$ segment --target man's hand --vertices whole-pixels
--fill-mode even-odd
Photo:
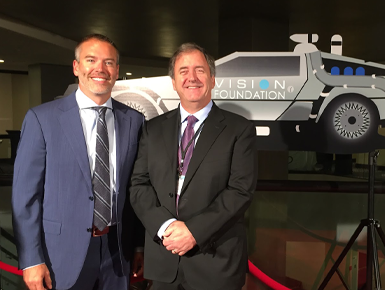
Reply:
[[[133,275],[134,277],[138,277],[143,275],[144,267],[144,256],[143,252],[135,252],[133,259],[133,265],[132,263],[133,270],[132,268]]]
[[[23,278],[29,290],[40,290],[47,289],[43,285],[43,281],[48,289],[53,289],[52,288],[52,280],[51,280],[49,271],[46,265],[44,264],[40,264],[27,269],[23,270]]]
[[[168,250],[175,254],[182,256],[196,245],[196,241],[195,239],[187,227],[184,222],[178,221],[173,221],[166,230],[163,235],[163,244],[166,248]]]

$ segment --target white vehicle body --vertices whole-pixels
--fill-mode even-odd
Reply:
[[[379,148],[385,148],[385,144],[378,132],[378,127],[385,119],[385,65],[378,64],[335,54],[320,52],[313,44],[300,43],[293,52],[235,52],[216,61],[216,84],[212,91],[212,98],[219,107],[239,114],[254,122],[260,150],[312,150],[321,152],[342,153],[367,152]],[[176,108],[179,103],[179,97],[173,89],[170,76],[157,77],[117,81],[113,89],[112,97],[142,112],[149,119]],[[333,49],[341,51],[340,47],[336,44]]]

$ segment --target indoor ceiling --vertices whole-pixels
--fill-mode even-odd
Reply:
[[[0,59],[4,59],[5,63],[0,63],[0,72],[14,71],[27,73],[29,65],[39,63],[63,65],[71,65],[73,58],[73,48],[82,37],[91,33],[105,34],[115,41],[121,52],[121,78],[126,77],[125,72],[132,72],[132,78],[162,75],[166,75],[168,58],[181,43],[189,41],[195,42],[206,48],[216,58],[220,57],[218,44],[220,38],[226,38],[226,32],[219,33],[221,24],[235,21],[239,24],[239,19],[268,19],[270,23],[278,22],[287,26],[288,35],[296,33],[317,33],[320,39],[317,45],[320,50],[330,51],[330,39],[333,34],[340,34],[343,38],[343,54],[349,56],[376,62],[385,62],[385,0],[354,1],[342,0],[327,1],[283,0],[260,1],[198,0],[191,2],[177,1],[133,0],[87,1],[0,0]],[[267,43],[276,36],[269,33],[269,27],[263,24],[254,28],[253,34],[258,36],[258,42]],[[245,30],[239,27],[240,37],[248,38],[247,34],[242,36]],[[292,48],[289,39],[285,46]]]

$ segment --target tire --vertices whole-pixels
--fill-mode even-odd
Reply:
[[[321,118],[321,123],[328,140],[330,140],[328,148],[332,147],[336,153],[337,152],[355,150],[355,152],[366,152],[364,147],[368,145],[368,141],[373,140],[378,135],[379,115],[378,109],[374,103],[369,99],[361,95],[353,94],[344,94],[339,96],[338,96],[328,104]],[[347,146],[351,145],[351,148],[347,148]]]
[[[127,89],[122,91],[118,91],[117,95],[113,97],[116,100],[140,112],[145,116],[146,120],[149,120],[155,117],[168,111],[168,110],[161,99],[160,96],[153,92],[153,91],[146,88],[138,87],[130,87]]]

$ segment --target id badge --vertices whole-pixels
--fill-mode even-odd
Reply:
[[[183,187],[183,185],[185,177],[186,176],[182,175],[180,177],[179,175],[178,183],[178,187],[177,194],[180,195],[182,187]]]

